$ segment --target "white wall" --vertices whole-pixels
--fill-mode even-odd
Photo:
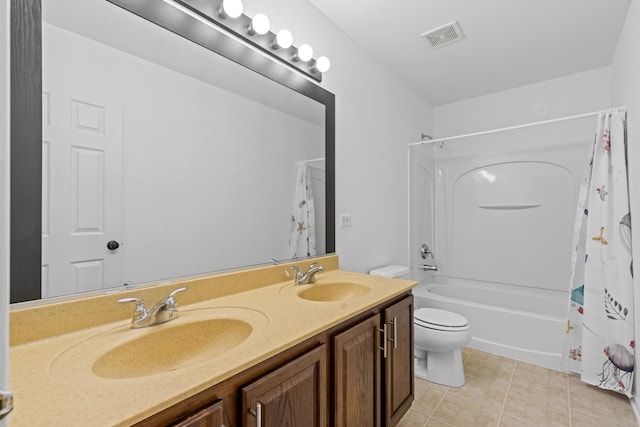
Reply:
[[[612,102],[616,105],[626,105],[627,109],[629,184],[631,212],[636,224],[636,231],[633,235],[632,246],[636,249],[634,253],[634,266],[640,266],[640,232],[637,224],[640,212],[640,99],[640,57],[637,52],[640,47],[640,3],[636,1],[630,3],[625,24],[618,43],[611,66]],[[636,273],[634,281],[636,291],[635,296],[635,306],[636,342],[640,334],[640,290],[640,276]],[[636,370],[636,375],[635,379],[636,393],[640,390],[640,377]],[[637,394],[634,398],[637,411],[640,400]],[[636,361],[639,356],[636,352]],[[636,267],[636,272],[640,269]],[[636,416],[640,415],[636,411]]]
[[[434,108],[434,137],[444,137],[498,128],[597,111],[611,106],[611,87],[609,66],[597,69],[490,94],[445,105]]]
[[[315,124],[171,70],[45,23],[43,27],[43,83],[46,91],[52,88],[68,91],[71,98],[76,87],[100,88],[122,106],[123,116],[122,129],[123,281],[146,282],[266,262],[273,258],[287,258],[297,161],[324,156],[324,128]]]
[[[383,68],[366,54],[329,19],[308,2],[297,0],[246,0],[245,9],[249,15],[262,11],[270,15],[273,29],[288,28],[293,32],[295,45],[305,42],[312,44],[316,56],[325,55],[330,57],[332,64],[330,71],[325,74],[322,86],[336,95],[336,215],[347,213],[352,215],[352,226],[348,228],[336,228],[336,248],[342,268],[362,272],[384,264],[395,263],[407,265],[407,144],[419,140],[421,132],[431,133],[431,108],[429,104],[388,70]]]

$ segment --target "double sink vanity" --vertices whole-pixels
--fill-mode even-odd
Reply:
[[[285,274],[294,264],[307,272],[310,261],[261,267],[150,287],[14,309],[11,314],[10,385],[15,397],[15,408],[10,417],[11,426],[162,425],[197,426],[314,426],[395,425],[413,403],[413,298],[410,291],[416,282],[339,271],[337,255],[313,259],[325,268],[315,276],[315,283],[297,285]],[[180,317],[149,327],[131,328],[133,305],[117,303],[124,298],[141,298],[153,304],[183,286],[189,289],[174,296]]]

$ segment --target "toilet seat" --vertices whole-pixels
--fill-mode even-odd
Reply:
[[[467,331],[470,327],[467,319],[459,314],[444,310],[432,308],[421,308],[414,311],[414,323],[418,326],[436,330],[457,332],[460,331]]]

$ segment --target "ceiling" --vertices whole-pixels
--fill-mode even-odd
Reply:
[[[435,106],[610,65],[631,0],[348,0],[309,0],[375,59],[391,68],[401,79],[421,93]],[[465,39],[434,49],[420,35],[432,29],[449,23],[454,20],[459,21]]]

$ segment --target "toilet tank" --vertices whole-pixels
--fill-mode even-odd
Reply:
[[[370,270],[369,274],[371,275],[378,276],[394,278],[398,278],[409,279],[409,270],[408,266],[392,265],[385,266]]]

